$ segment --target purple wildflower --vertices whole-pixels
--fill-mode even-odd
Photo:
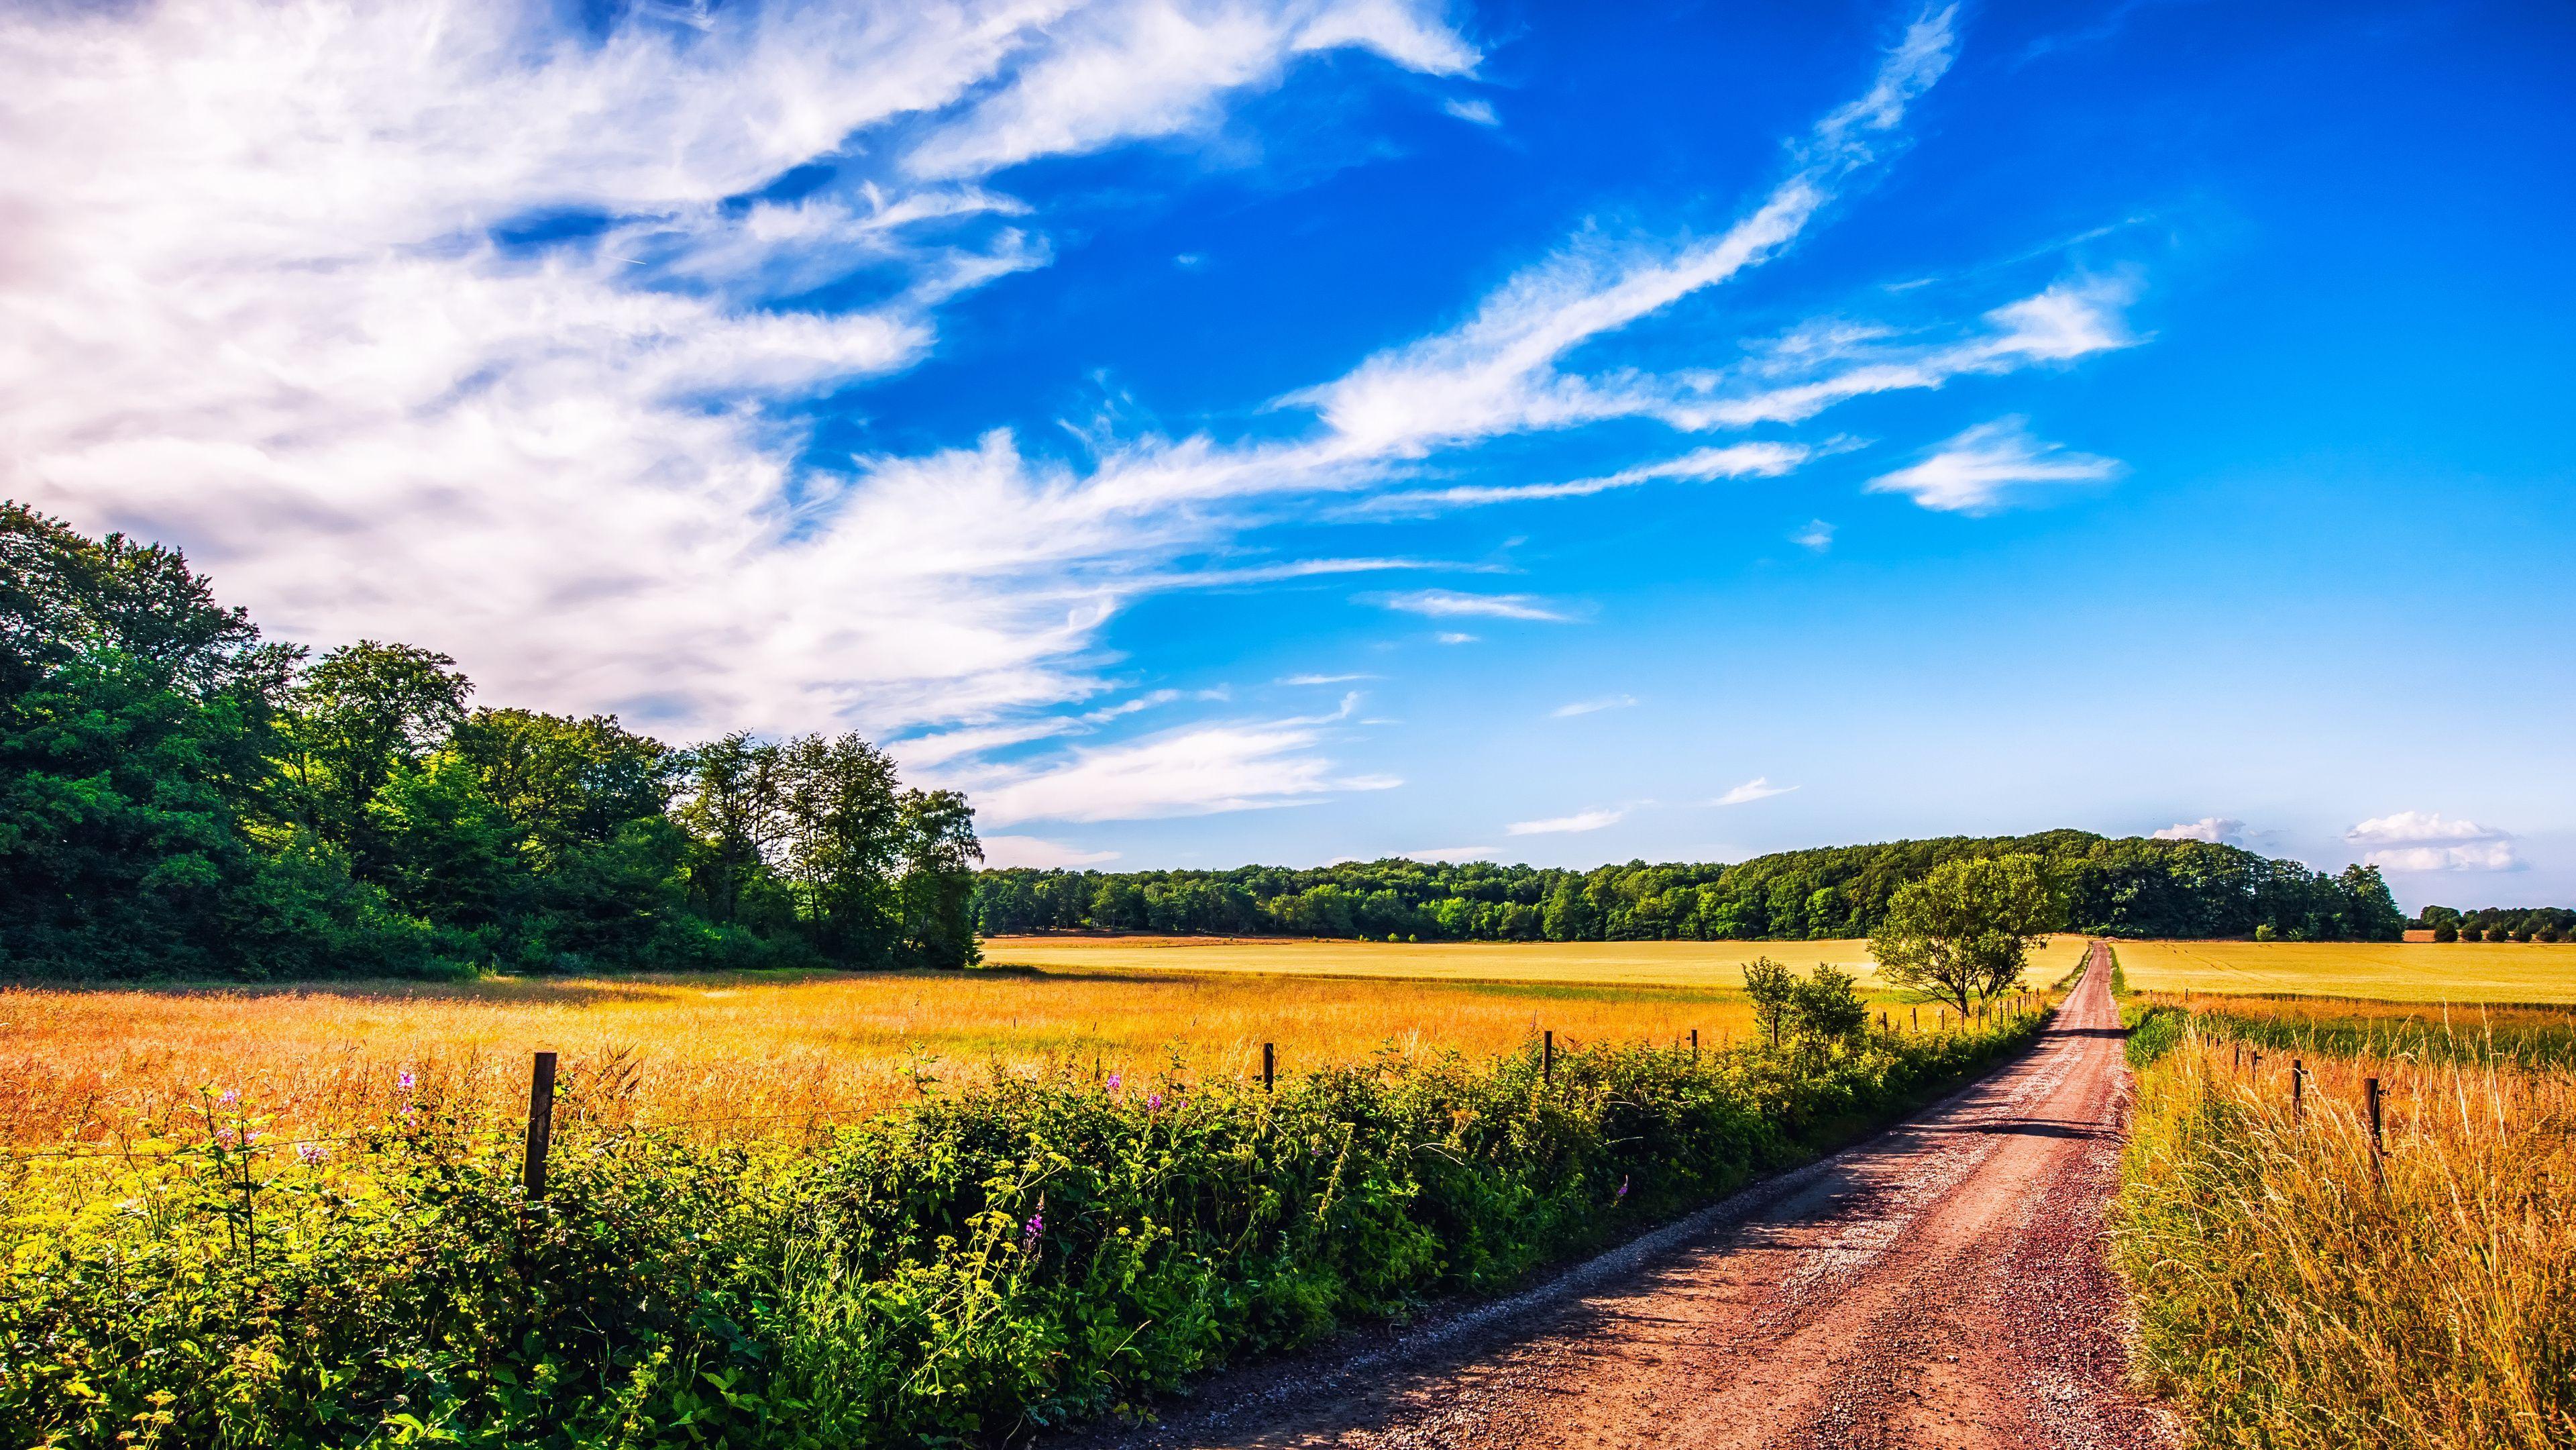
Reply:
[[[327,1150],[321,1143],[307,1143],[297,1144],[297,1153],[300,1160],[307,1166],[319,1165],[327,1156]]]
[[[234,1089],[228,1089],[219,1097],[219,1104],[228,1107],[238,1104],[239,1099],[239,1091]]]
[[[416,1085],[416,1077],[413,1071],[406,1069],[400,1075],[398,1085],[403,1091],[408,1092],[414,1089]]]
[[[1159,1112],[1163,1105],[1163,1097],[1158,1091],[1149,1095],[1147,1105],[1150,1112]]]
[[[1044,1223],[1042,1211],[1031,1215],[1024,1226],[1024,1233],[1027,1238],[1033,1240],[1044,1232]]]
[[[1115,1095],[1121,1091],[1123,1083],[1123,1074],[1114,1071],[1106,1078],[1105,1089],[1109,1094]]]
[[[1623,1179],[1614,1196],[1614,1201],[1624,1199],[1629,1192],[1630,1182],[1627,1175],[1623,1175]]]

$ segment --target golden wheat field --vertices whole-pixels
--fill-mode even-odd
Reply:
[[[557,1050],[572,1121],[694,1123],[720,1133],[861,1115],[994,1067],[1214,1074],[1253,1071],[1263,1041],[1275,1043],[1283,1072],[1380,1053],[1501,1052],[1552,1029],[1560,1042],[1742,1038],[1752,1022],[1740,994],[1714,988],[1645,990],[1613,985],[1476,983],[1097,970],[1082,971],[490,980],[466,985],[379,983],[267,990],[0,990],[0,1142],[22,1146],[104,1136],[187,1108],[203,1091],[240,1093],[248,1110],[274,1116],[277,1131],[319,1131],[388,1113],[407,1101],[466,1101],[505,1110],[524,1101],[531,1052]]]
[[[1862,942],[1569,944],[1485,946],[1119,938],[1001,939],[988,944],[989,966],[965,973],[668,975],[609,978],[501,978],[456,985],[385,982],[240,989],[0,989],[0,1142],[18,1147],[111,1137],[229,1091],[279,1132],[325,1132],[418,1102],[458,1102],[509,1112],[524,1101],[531,1053],[557,1051],[568,1122],[687,1124],[710,1135],[751,1135],[862,1115],[995,1069],[1152,1072],[1193,1076],[1253,1072],[1262,1042],[1274,1043],[1283,1072],[1362,1060],[1379,1052],[1496,1054],[1554,1030],[1559,1042],[1741,1040],[1752,1028],[1740,991],[1742,963],[1766,953],[1804,971],[1823,961],[1866,971]],[[2062,936],[2035,959],[2030,979],[2041,986],[2072,970],[2082,942]]]
[[[2456,943],[2301,943],[2225,941],[2127,941],[2114,947],[2127,984],[2136,990],[2239,994],[2298,994],[2412,1002],[2576,1003],[2576,944]]]
[[[1766,956],[1802,971],[1824,962],[1869,979],[1874,966],[1864,940],[1509,943],[1471,942],[1406,943],[1136,936],[1003,937],[984,943],[988,962],[1050,969],[1213,972],[1511,982],[1564,982],[1693,987],[1741,987],[1745,963]],[[2042,986],[2071,972],[2083,957],[2085,938],[2061,933],[2032,954],[2029,978]]]

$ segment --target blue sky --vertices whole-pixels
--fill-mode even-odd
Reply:
[[[999,862],[1206,867],[1404,853],[1589,865],[1961,831],[2192,832],[2318,863],[2379,859],[2409,905],[2576,900],[2568,395],[2576,16],[2544,5],[1449,5],[1410,0],[595,7],[280,8],[219,3],[0,17],[0,117],[0,487],[75,518],[180,543],[277,634],[317,644],[396,637],[454,653],[493,702],[611,711],[680,740],[726,728],[866,730],[923,779],[969,788]]]

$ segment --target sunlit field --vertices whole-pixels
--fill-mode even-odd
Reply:
[[[1132,936],[1078,937],[997,937],[984,944],[988,961],[1054,969],[1217,972],[1515,982],[1570,982],[1702,987],[1741,987],[1743,964],[1765,956],[1804,972],[1824,962],[1869,979],[1874,968],[1865,941],[1854,939],[1793,941],[1495,943],[1483,942],[1410,943]],[[2060,934],[2034,954],[2028,977],[2043,986],[2071,972],[2084,955],[2085,938]]]
[[[1275,1043],[1282,1072],[1363,1059],[1377,1052],[1490,1054],[1517,1048],[1545,1029],[1567,1042],[1743,1038],[1752,1021],[1740,993],[1719,989],[1258,977],[1096,969],[1076,972],[496,980],[460,986],[385,983],[270,991],[14,989],[0,992],[0,1140],[17,1146],[114,1134],[198,1101],[200,1089],[237,1092],[281,1132],[374,1119],[408,1101],[468,1100],[505,1111],[524,1103],[530,1053],[557,1050],[568,1094],[560,1110],[575,1121],[697,1123],[718,1134],[753,1133],[864,1114],[999,1066],[1133,1072],[1179,1064],[1190,1076],[1254,1071],[1262,1041]]]
[[[1253,1073],[1268,1041],[1283,1073],[1364,1060],[1378,1053],[1486,1055],[1520,1049],[1548,1030],[1565,1046],[1606,1041],[1740,1043],[1753,1028],[1740,988],[1742,963],[1765,953],[1804,971],[1823,961],[1866,972],[1862,942],[1426,945],[1113,939],[996,940],[987,969],[949,973],[503,978],[468,984],[357,983],[272,989],[0,989],[0,1143],[17,1146],[114,1139],[233,1091],[277,1133],[326,1132],[416,1103],[460,1103],[511,1113],[524,1105],[531,1053],[558,1051],[567,1124],[684,1124],[702,1136],[755,1136],[846,1120],[956,1085],[995,1068],[1220,1075]],[[2057,981],[2081,959],[2080,939],[2060,937],[2033,964],[2033,986]]]
[[[2113,1238],[2117,1257],[2137,1288],[2142,1360],[2158,1391],[2180,1400],[2207,1443],[2309,1448],[2386,1443],[2463,1450],[2576,1443],[2576,1372],[2567,1355],[2570,1304],[2576,1304],[2576,1076],[2568,1012],[2500,1011],[2496,1053],[2431,1010],[2195,998],[2193,1014],[2151,1018],[2132,1050],[2171,1048],[2144,1073]],[[2380,1133],[2374,1142],[2367,1083],[2381,1090]],[[2294,1097],[2293,1064],[2306,1074]]]
[[[2117,943],[2115,949],[2128,985],[2139,990],[2251,994],[2284,993],[2411,1002],[2576,1003],[2576,944],[2458,943],[2262,943],[2234,941],[2141,941]]]

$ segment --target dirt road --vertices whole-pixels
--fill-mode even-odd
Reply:
[[[1218,1387],[1159,1429],[1112,1442],[1135,1447],[1871,1447],[2129,1447],[2167,1443],[2160,1417],[2123,1392],[2118,1293],[2097,1249],[2102,1206],[2114,1183],[2127,1084],[2106,964],[2097,945],[2092,969],[2039,1042],[2020,1059],[1903,1125],[1629,1245],[1530,1293],[1359,1354],[1257,1372]]]

